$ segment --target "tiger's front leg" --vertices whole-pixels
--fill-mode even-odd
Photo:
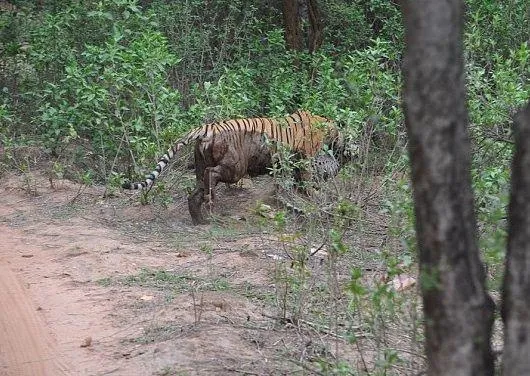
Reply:
[[[198,185],[196,189],[188,198],[188,207],[194,225],[201,224],[207,224],[208,222],[204,217],[202,211],[202,204],[205,203],[209,206],[210,213],[213,205],[214,195],[214,190],[219,180],[221,175],[219,171],[222,169],[219,165],[215,167],[206,167],[202,173],[202,179],[198,181]]]
[[[208,222],[203,216],[201,208],[204,201],[204,189],[200,184],[188,198],[188,206],[192,221],[194,225],[207,224]]]

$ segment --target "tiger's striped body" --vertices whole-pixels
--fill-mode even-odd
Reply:
[[[342,139],[340,133],[332,121],[323,117],[312,115],[304,111],[299,111],[282,119],[260,118],[236,119],[207,124],[194,129],[172,146],[159,160],[155,169],[141,182],[123,184],[124,189],[148,189],[167,166],[170,160],[176,157],[184,146],[195,141],[195,169],[197,181],[197,188],[188,198],[189,210],[194,224],[205,223],[201,211],[202,203],[213,201],[213,189],[219,182],[235,183],[247,174],[253,176],[266,173],[271,166],[274,142],[283,144],[302,157],[311,157],[316,155],[326,143],[330,147],[342,146]]]

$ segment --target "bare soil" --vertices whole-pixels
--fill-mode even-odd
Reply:
[[[212,225],[192,227],[184,198],[180,196],[167,206],[159,204],[139,205],[137,196],[123,194],[105,199],[105,187],[84,187],[66,180],[54,180],[53,187],[45,175],[35,172],[31,174],[4,174],[0,188],[0,363],[0,375],[265,375],[312,374],[303,361],[329,356],[360,363],[356,349],[345,341],[323,331],[314,336],[279,316],[274,274],[279,260],[285,257],[276,235],[257,225],[261,219],[252,212],[257,200],[268,200],[273,187],[266,176],[257,181],[252,189],[220,187],[218,216]]]

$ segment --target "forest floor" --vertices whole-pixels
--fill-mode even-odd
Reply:
[[[270,177],[260,177],[251,189],[219,186],[216,211],[222,214],[210,225],[192,226],[185,199],[181,197],[168,205],[139,205],[137,195],[120,193],[114,197],[105,197],[105,188],[101,186],[83,186],[67,180],[50,180],[44,172],[35,171],[21,174],[4,173],[0,187],[0,279],[0,375],[265,375],[310,374],[316,367],[309,362],[321,359],[342,359],[359,368],[375,353],[375,348],[359,355],[359,344],[354,346],[330,329],[302,320],[296,323],[282,317],[277,272],[290,268],[284,245],[275,232],[257,224],[260,220],[254,209],[257,201],[269,199],[273,188]],[[362,249],[375,252],[386,231],[384,221],[376,218],[372,238],[362,240]],[[324,262],[317,252],[309,261],[313,273],[324,275]],[[350,264],[335,274],[344,284],[349,280]],[[366,269],[384,275],[368,265]]]

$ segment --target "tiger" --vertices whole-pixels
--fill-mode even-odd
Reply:
[[[314,157],[311,165],[312,169],[315,173],[315,179],[317,180],[324,181],[336,176],[339,172],[341,165],[338,159],[328,154],[321,154]]]
[[[154,170],[141,182],[126,182],[121,186],[125,189],[134,190],[150,189],[155,181],[173,158],[177,157],[183,147],[195,141],[194,153],[197,187],[188,197],[188,208],[194,225],[208,223],[202,213],[201,207],[205,202],[211,205],[214,199],[214,189],[219,182],[230,184],[238,182],[244,175],[255,176],[268,173],[272,164],[272,157],[278,145],[282,145],[301,158],[313,157],[326,148],[338,156],[344,151],[344,139],[336,121],[300,110],[283,118],[270,118],[266,117],[235,119],[210,123],[194,128],[173,144],[159,160]]]

